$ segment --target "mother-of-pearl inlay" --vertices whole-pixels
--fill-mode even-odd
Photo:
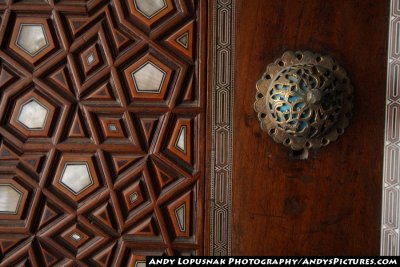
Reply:
[[[47,38],[46,33],[42,24],[21,24],[18,35],[16,41],[16,45],[33,57],[49,45]]]
[[[71,236],[71,238],[76,241],[82,240],[80,239],[82,238],[80,234],[76,233],[73,233]]]
[[[87,163],[76,163],[72,162],[65,164],[64,170],[61,176],[60,183],[75,195],[77,195],[92,185],[93,185],[93,181]]]
[[[132,77],[134,81],[137,92],[142,93],[160,93],[163,84],[166,76],[166,72],[161,69],[151,62],[149,61],[144,64],[137,70],[132,73]]]
[[[90,65],[95,61],[95,57],[93,53],[90,53],[87,57],[87,59],[86,60],[88,65]]]
[[[24,125],[26,127],[31,130],[39,130],[43,129],[46,123],[47,118],[49,111],[46,107],[42,105],[39,101],[34,98],[33,98],[29,100],[29,101],[22,105],[20,112],[18,116],[17,121]]]
[[[185,216],[186,204],[182,204],[182,205],[175,209],[175,214],[178,224],[179,228],[181,232],[185,232],[186,229],[185,224],[186,226]]]
[[[163,10],[167,7],[167,3],[163,0],[134,0],[135,8],[142,14],[147,18],[150,19]]]
[[[17,214],[20,202],[22,195],[22,193],[13,186],[9,184],[0,184],[0,213],[7,214]]]
[[[175,146],[180,150],[185,153],[186,153],[186,126],[182,126],[179,132],[176,142]]]

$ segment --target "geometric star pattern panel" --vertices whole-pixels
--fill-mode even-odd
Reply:
[[[0,266],[144,266],[145,255],[203,255],[204,163],[206,116],[206,18],[206,1],[192,0],[97,0],[89,1],[39,0],[35,1],[15,0],[0,0],[0,258]]]

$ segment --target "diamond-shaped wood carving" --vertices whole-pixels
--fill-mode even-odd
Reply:
[[[128,221],[136,214],[145,209],[153,202],[149,190],[151,186],[149,179],[149,174],[146,170],[142,170],[136,174],[131,177],[126,177],[119,182],[116,186],[116,191],[119,197],[120,203],[124,218]]]
[[[76,249],[80,248],[83,245],[90,239],[90,235],[85,232],[85,231],[81,229],[76,225],[74,225],[59,235],[63,238],[64,242],[65,241],[70,244],[70,245]]]
[[[206,41],[207,18],[207,5],[204,1],[162,0],[106,0],[0,1],[0,266],[144,266],[146,255],[180,255],[203,252],[202,221],[197,218],[203,208],[204,193],[196,187],[204,182],[204,163],[198,160],[204,158],[206,105],[205,95],[206,74]]]

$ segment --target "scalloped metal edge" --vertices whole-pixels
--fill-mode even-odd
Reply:
[[[340,67],[330,56],[313,53],[309,51],[298,51],[294,52],[289,50],[283,53],[283,55],[272,63],[268,65],[260,80],[256,84],[256,93],[254,105],[254,109],[258,114],[258,118],[260,122],[261,129],[269,134],[275,142],[280,143],[294,150],[317,148],[325,146],[332,142],[337,140],[339,136],[344,133],[344,129],[349,125],[349,121],[352,115],[353,103],[353,87],[344,68]],[[346,100],[341,115],[336,124],[336,127],[332,127],[330,131],[325,135],[309,139],[302,137],[297,137],[289,134],[277,127],[268,111],[266,96],[271,83],[278,74],[284,69],[293,65],[310,64],[321,66],[331,70],[337,78],[342,81],[346,81],[345,94]]]

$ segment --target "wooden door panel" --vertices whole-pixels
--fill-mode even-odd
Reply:
[[[75,264],[83,266],[134,266],[148,255],[197,255],[203,253],[203,202],[205,126],[205,54],[206,3],[199,1],[167,0],[127,1],[0,1],[1,32],[0,75],[0,265],[71,266]]]
[[[381,215],[381,204],[384,114],[386,77],[387,31],[389,8],[389,1],[273,1],[262,0],[249,2],[238,0],[236,4],[236,77],[234,115],[234,131],[232,254],[291,255],[372,255],[379,254]],[[255,98],[255,84],[264,72],[267,65],[283,54],[287,50],[311,51],[332,56],[346,69],[355,89],[354,115],[349,126],[338,140],[319,150],[310,151],[308,160],[301,161],[290,157],[290,152],[281,145],[275,143],[260,127],[253,105]]]

